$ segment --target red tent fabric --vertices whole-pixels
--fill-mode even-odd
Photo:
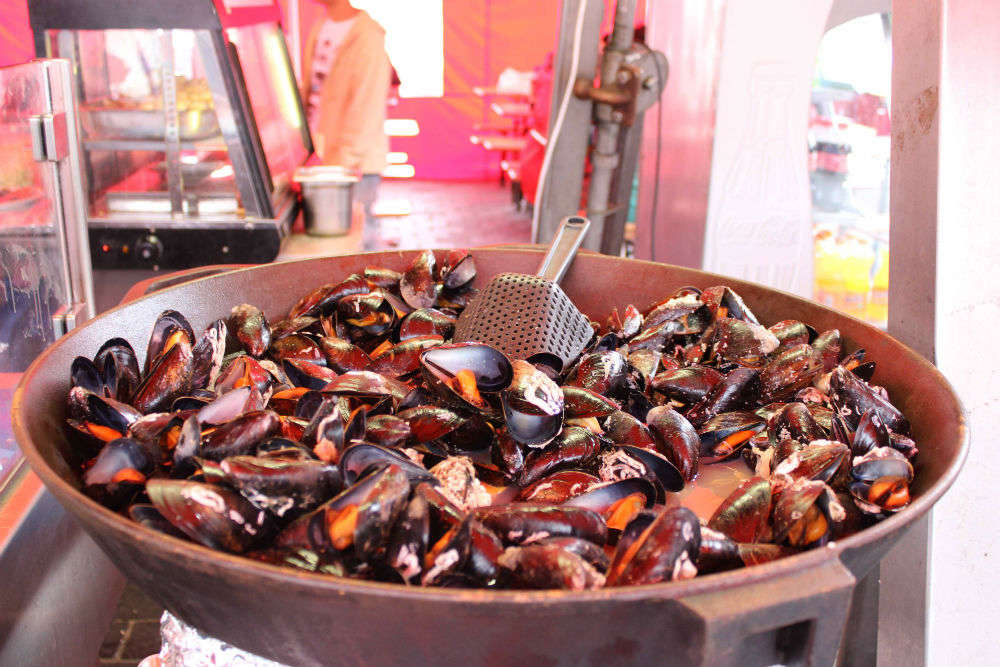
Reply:
[[[468,141],[475,125],[498,121],[489,111],[489,101],[474,95],[473,87],[495,85],[499,74],[508,67],[520,70],[531,70],[542,62],[548,53],[556,48],[560,0],[443,0],[444,96],[440,98],[417,98],[401,99],[399,105],[389,109],[389,117],[416,119],[421,133],[415,137],[393,137],[390,150],[406,152],[418,178],[465,180],[497,177],[497,157]],[[301,0],[301,24],[305,29],[321,18],[323,8],[319,3]]]
[[[29,25],[26,0],[4,0],[2,16],[0,20],[0,66],[6,66],[21,63],[34,57],[34,51],[33,40]]]

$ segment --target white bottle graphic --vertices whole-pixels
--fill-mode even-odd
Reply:
[[[709,205],[705,252],[705,269],[750,280],[805,295],[812,293],[813,241],[806,159],[807,155],[806,135],[796,138],[790,131],[800,124],[792,121],[792,114],[802,114],[804,123],[806,109],[791,106],[798,86],[808,86],[808,82],[797,82],[795,69],[781,64],[760,64],[753,68],[749,82],[749,105],[734,153],[716,148],[716,159],[723,158],[726,152],[733,155],[728,165],[716,165]]]

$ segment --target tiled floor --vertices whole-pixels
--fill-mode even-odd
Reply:
[[[516,210],[508,190],[499,187],[495,182],[449,183],[409,181],[385,181],[379,191],[379,209],[397,208],[406,203],[411,212],[407,215],[381,217],[381,233],[383,244],[394,240],[400,248],[467,247],[504,243],[524,243],[530,240],[530,214]],[[122,595],[114,620],[100,650],[96,667],[133,667],[143,658],[159,651],[159,619],[163,609],[130,584]],[[280,260],[358,251],[361,244],[360,219],[347,235],[336,237],[317,237],[295,233],[287,239],[278,258]]]

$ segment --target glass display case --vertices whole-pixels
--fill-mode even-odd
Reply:
[[[0,68],[0,198],[0,407],[0,489],[21,460],[10,431],[9,410],[13,390],[21,374],[42,350],[78,322],[91,317],[90,267],[77,178],[79,170],[75,138],[70,67],[67,61],[36,61],[17,66]]]
[[[100,268],[185,268],[209,263],[266,262],[275,257],[297,211],[290,175],[311,156],[312,147],[281,27],[278,6],[266,0],[188,0],[183,3],[141,0],[124,3],[108,0],[30,0],[29,10],[37,53],[68,58],[74,63],[88,204],[87,213],[93,263]]]

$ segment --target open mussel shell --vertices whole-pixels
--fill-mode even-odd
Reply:
[[[491,410],[483,394],[496,394],[508,388],[514,378],[514,368],[511,362],[503,353],[488,345],[473,342],[434,346],[421,353],[420,362],[424,378],[428,384],[443,400],[480,410]]]
[[[119,438],[106,443],[84,475],[85,490],[89,495],[113,508],[121,507],[131,500],[143,487],[147,479],[156,469],[162,453],[154,443],[141,442],[131,438]]]
[[[414,309],[429,308],[433,307],[437,300],[439,286],[434,280],[435,257],[432,251],[426,250],[417,256],[404,273],[399,283],[400,293],[407,304]]]
[[[328,404],[318,411],[303,433],[303,440],[308,443],[312,441],[313,432],[305,433],[315,426],[315,439],[313,451],[322,460],[338,462],[343,452],[349,447],[362,440],[366,429],[367,415],[365,407],[361,406],[349,412],[346,411],[347,405],[345,401],[338,401],[331,412]]]
[[[602,453],[599,458],[599,475],[605,482],[636,477],[643,477],[653,482],[663,491],[678,492],[684,488],[685,481],[683,476],[673,463],[660,454],[653,450],[625,445],[612,448]],[[658,502],[663,502],[664,496],[658,493]]]
[[[421,584],[443,587],[492,587],[496,585],[500,568],[498,560],[503,551],[503,545],[491,531],[469,515],[451,526],[432,546],[424,559],[424,572]]]
[[[645,478],[633,478],[597,485],[586,492],[571,498],[564,503],[568,506],[583,507],[594,510],[604,517],[609,529],[609,535],[615,535],[615,531],[621,531],[645,508],[652,507],[657,500],[657,490],[653,482]]]
[[[384,546],[397,517],[406,506],[411,487],[405,473],[397,465],[389,465],[363,478],[312,512],[300,517],[284,529],[276,538],[276,546],[284,548],[307,548],[322,552],[348,552],[360,558],[366,558]]]
[[[647,584],[691,578],[697,574],[696,564],[698,557],[702,531],[696,515],[685,507],[668,507],[663,509],[635,541],[628,543],[620,542],[607,572],[607,586]]]
[[[863,414],[850,442],[852,454],[861,457],[873,449],[893,446],[892,438],[890,432],[883,422],[877,410],[870,409]],[[846,438],[845,434],[840,434]]]
[[[136,353],[128,341],[118,336],[105,342],[99,349],[94,358],[94,364],[102,375],[106,394],[121,401],[127,401],[132,395],[140,380],[140,372]]]
[[[467,285],[476,277],[476,268],[474,260],[470,252],[464,249],[456,249],[448,252],[440,266],[440,278],[445,288],[455,290]]]
[[[501,398],[507,430],[510,436],[518,442],[529,447],[542,447],[551,441],[560,431],[562,427],[564,407],[564,396],[561,387],[553,381],[543,372],[528,362],[518,360],[512,363],[513,378],[508,389],[501,394]]]
[[[603,514],[622,500],[640,493],[644,498],[644,507],[652,507],[655,502],[656,494],[654,486],[647,478],[631,478],[613,482],[599,484],[583,493],[569,498],[564,504],[571,506],[584,507]]]
[[[156,509],[172,524],[193,540],[211,548],[237,553],[241,553],[266,543],[272,538],[276,531],[276,527],[268,512],[255,506],[238,493],[222,486],[182,480],[150,479],[146,485],[146,492]]]
[[[192,385],[194,359],[191,344],[185,340],[178,340],[157,358],[143,378],[130,402],[134,407],[144,414],[164,410],[170,406],[174,399],[190,392]]]
[[[86,357],[78,356],[73,360],[70,371],[72,387],[79,387],[94,394],[103,395],[105,386],[103,375],[92,360]]]
[[[233,420],[245,412],[250,408],[250,402],[255,388],[247,385],[223,393],[207,403],[203,403],[197,410],[197,419],[202,424],[218,425]]]
[[[96,394],[80,386],[75,386],[70,391],[68,401],[68,411],[70,419],[80,424],[79,430],[105,442],[125,435],[133,423],[139,420],[143,415],[129,404]]]
[[[288,319],[294,319],[301,316],[318,316],[332,310],[340,299],[350,295],[368,293],[374,288],[374,284],[359,274],[352,274],[339,283],[333,284],[326,284],[316,288],[305,295],[293,306],[288,315]]]
[[[148,377],[155,362],[179,340],[183,340],[190,346],[194,345],[195,339],[192,327],[186,318],[180,313],[174,310],[166,310],[161,313],[155,322],[147,345],[143,376]]]
[[[471,516],[465,516],[463,520],[451,527],[428,551],[424,559],[424,571],[421,581],[422,585],[445,585],[445,578],[460,572],[468,560],[471,549],[471,528],[472,520]]]
[[[389,294],[377,289],[367,293],[350,295],[338,300],[336,310],[337,322],[347,327],[350,337],[356,341],[379,339],[387,335],[396,323],[398,315],[393,305]]]
[[[908,506],[911,500],[909,489],[909,481],[906,477],[888,475],[871,481],[853,481],[848,486],[850,497],[856,507],[865,515],[881,518],[899,511]]]
[[[728,286],[712,286],[701,291],[700,298],[707,308],[717,317],[725,317],[734,318],[759,325],[758,320],[740,296]]]
[[[845,517],[845,511],[830,488],[823,482],[801,478],[782,489],[775,503],[773,513],[773,542],[778,543],[787,542],[790,546],[803,547],[822,545],[829,538],[833,524],[841,522]]]
[[[913,478],[913,467],[903,454],[896,450],[889,447],[883,447],[870,450],[862,456],[853,457],[851,468],[851,474],[854,479],[865,482],[872,482],[883,477],[896,477],[905,478],[909,483]]]
[[[674,292],[671,296],[655,304],[645,316],[642,325],[642,329],[653,327],[668,321],[679,321],[704,307],[704,303],[700,297],[701,291],[693,287],[682,287]],[[693,331],[688,333],[698,333]]]
[[[740,449],[748,444],[749,440],[756,434],[763,430],[765,426],[765,420],[753,412],[739,411],[717,414],[700,426],[697,432],[700,442],[700,451],[703,463],[711,463],[727,459],[739,453]]]
[[[323,389],[339,376],[330,369],[302,359],[286,358],[282,360],[282,367],[285,373],[294,386],[318,391]]]
[[[815,440],[783,459],[774,469],[774,475],[787,475],[793,479],[802,478],[830,483],[839,472],[843,471],[849,458],[850,452],[846,445],[838,442],[826,440]]]
[[[224,358],[215,383],[215,390],[220,393],[227,392],[235,388],[248,385],[256,388],[262,395],[268,391],[272,385],[274,380],[273,374],[265,368],[259,360],[242,353]]]
[[[663,356],[661,350],[643,349],[639,349],[629,353],[627,359],[628,364],[634,368],[641,376],[646,384],[649,384],[659,371],[662,363]]]

